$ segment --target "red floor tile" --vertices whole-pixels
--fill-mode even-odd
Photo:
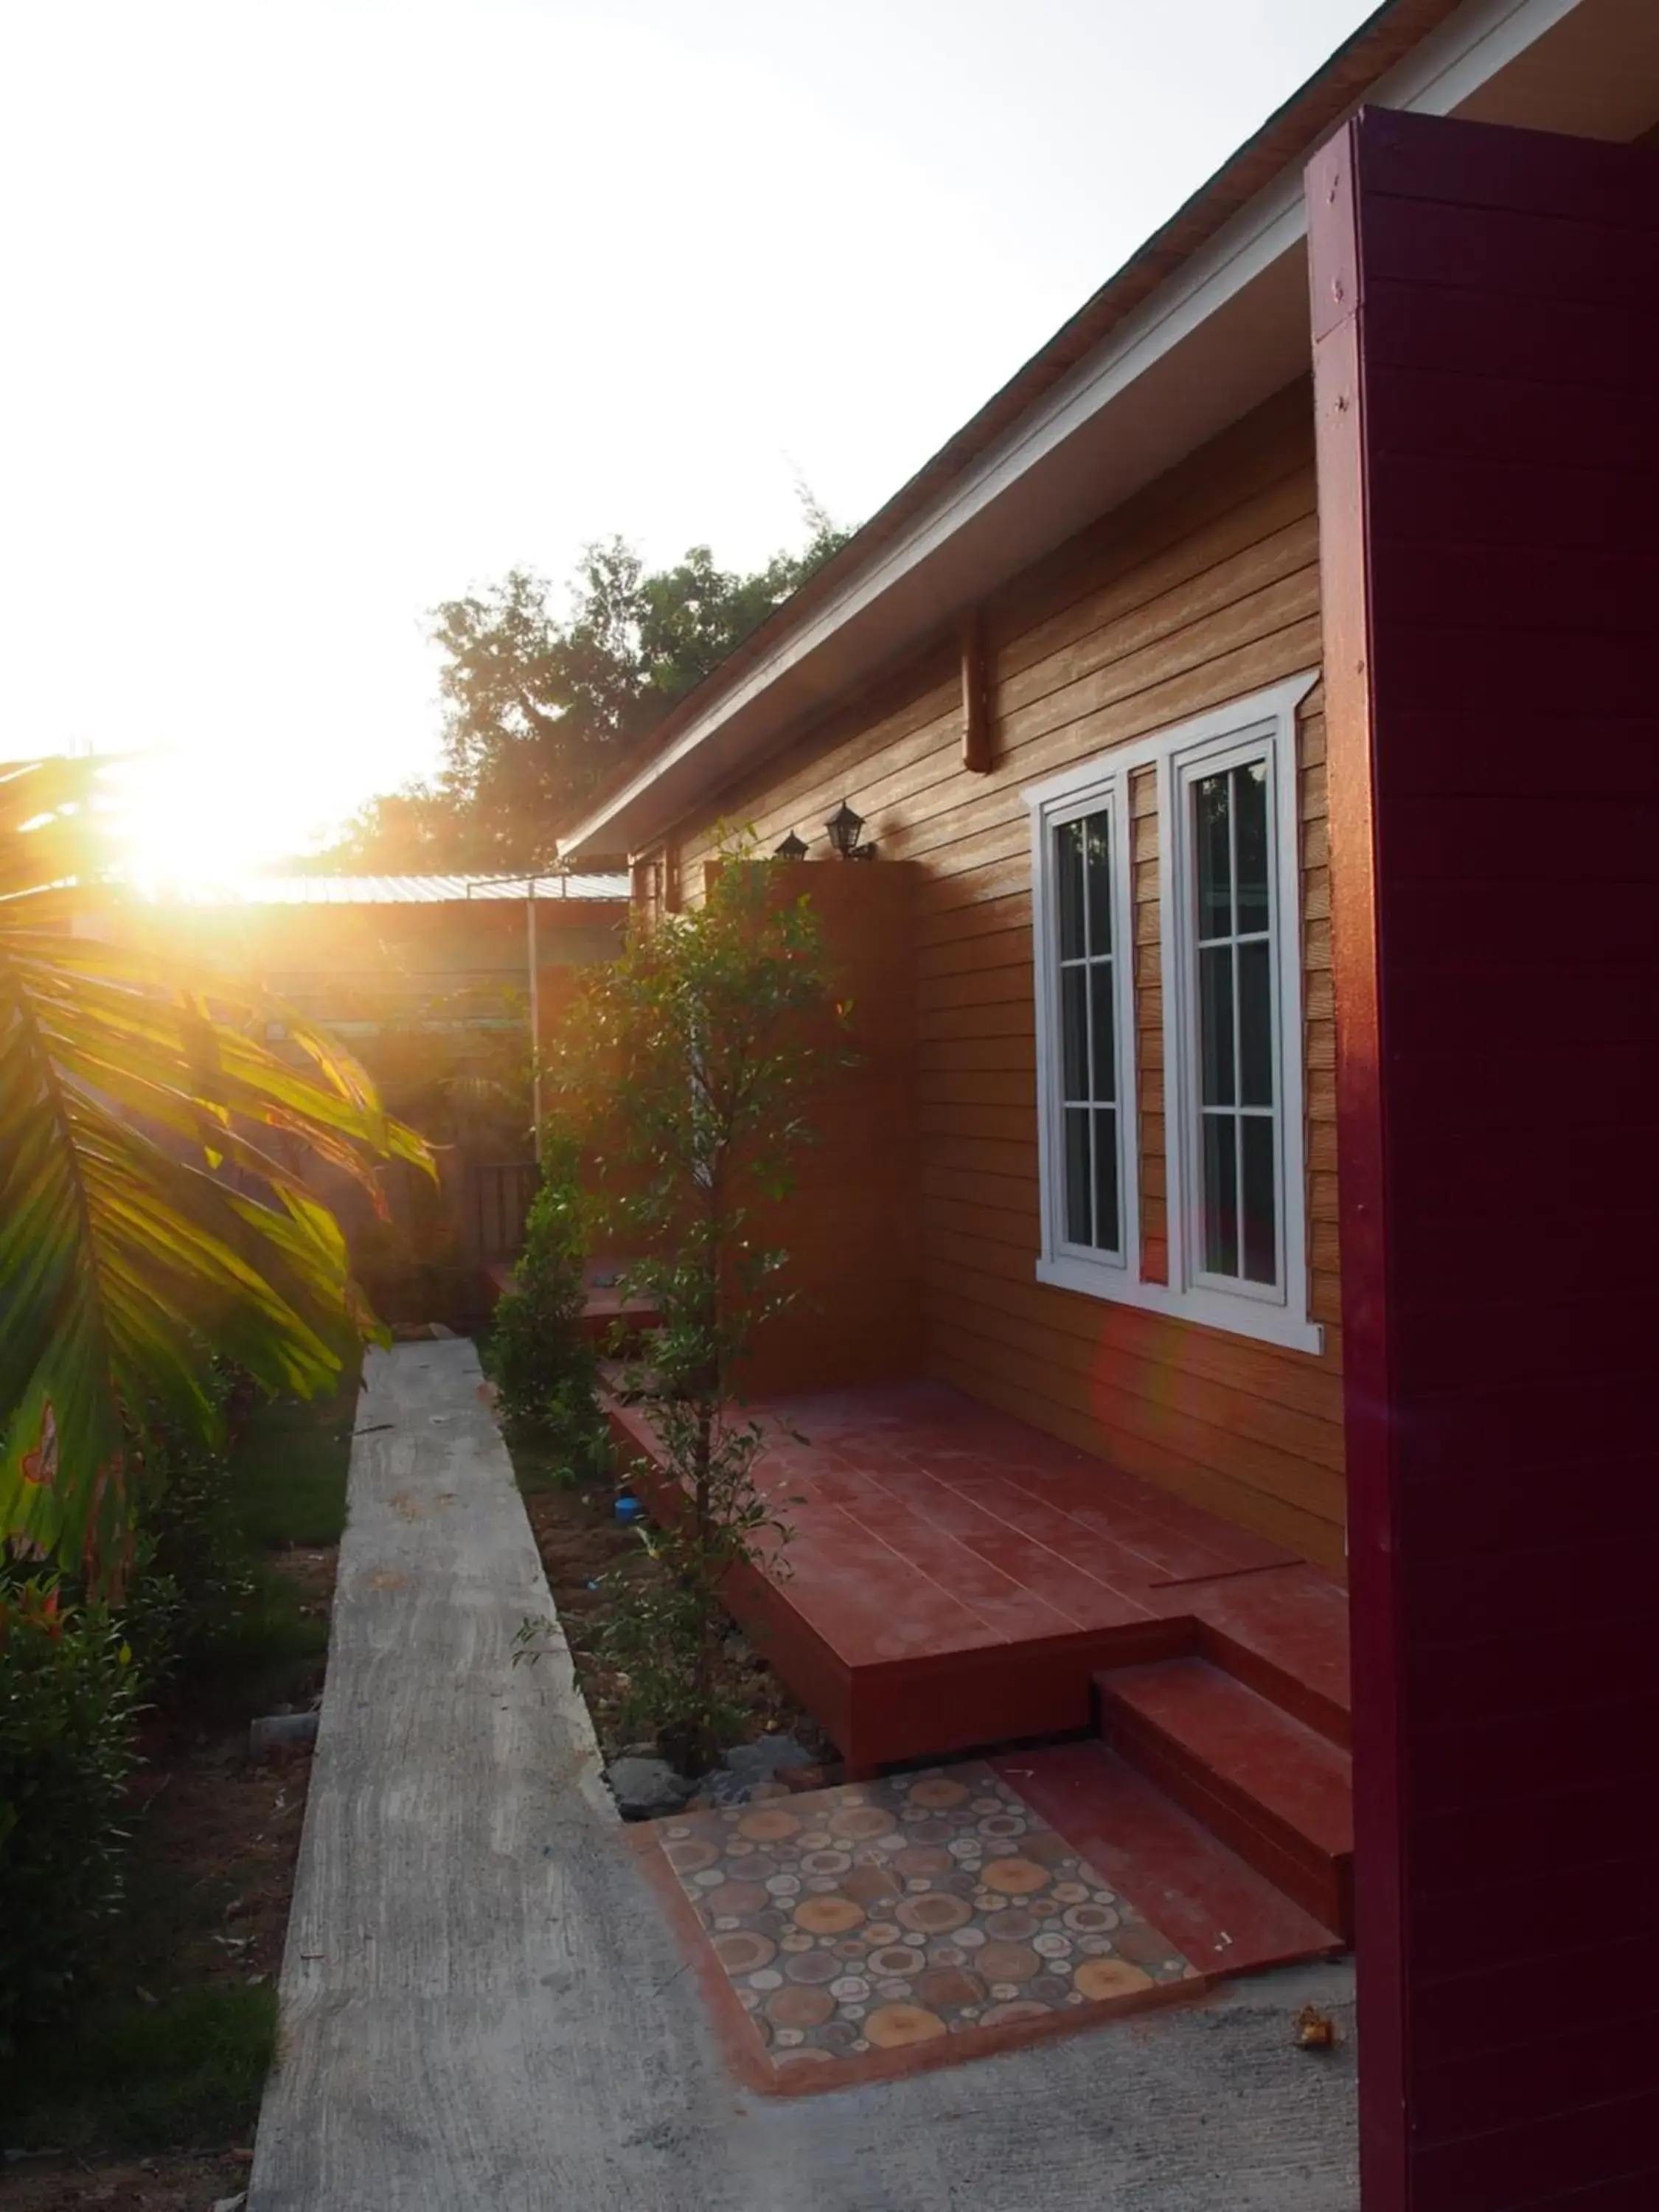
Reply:
[[[1091,1674],[1100,1666],[1176,1655],[1212,1636],[1218,1660],[1268,1695],[1283,1677],[1289,1708],[1337,1740],[1346,1705],[1346,1595],[1288,1554],[940,1384],[918,1382],[763,1401],[744,1410],[776,1436],[757,1470],[793,1530],[787,1578],[764,1593],[733,1583],[733,1607],[766,1613],[775,1665],[788,1680],[797,1644],[821,1698],[832,1683],[838,1725],[879,1709],[855,1689],[866,1670],[902,1674],[907,1719],[884,1715],[878,1751],[836,1738],[849,1759],[919,1757],[1087,1723]],[[629,1439],[649,1449],[650,1426],[636,1408],[617,1409]],[[1008,1694],[993,1693],[987,1661],[997,1650],[1007,1653]],[[811,1704],[805,1679],[792,1685]]]
[[[1206,1974],[1243,1972],[1340,1950],[1340,1938],[1267,1881],[1114,1753],[1095,1741],[1000,1755],[989,1763],[1011,1786]]]

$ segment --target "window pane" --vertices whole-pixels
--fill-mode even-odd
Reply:
[[[1059,825],[1054,833],[1054,857],[1058,878],[1061,957],[1067,958],[1081,957],[1085,951],[1082,825],[1079,821]]]
[[[1093,1097],[1097,1102],[1114,1102],[1116,1098],[1114,1007],[1114,972],[1111,962],[1098,962],[1090,967],[1092,1016]]]
[[[1200,951],[1200,1100],[1206,1105],[1234,1103],[1234,1019],[1232,994],[1232,950],[1224,945]]]
[[[1247,1116],[1243,1119],[1243,1275],[1247,1280],[1270,1285],[1278,1280],[1273,1120],[1267,1116]]]
[[[1068,1242],[1086,1246],[1092,1243],[1092,1182],[1091,1167],[1090,1115],[1087,1109],[1068,1109],[1065,1114],[1065,1194],[1066,1236]]]
[[[1109,816],[1103,812],[1086,817],[1084,827],[1088,890],[1089,948],[1091,953],[1098,956],[1111,951],[1111,917]]]
[[[1081,964],[1060,969],[1063,1077],[1063,1097],[1067,1102],[1088,1097],[1086,990],[1089,970]]]
[[[1269,941],[1261,939],[1237,947],[1239,1017],[1239,1070],[1241,1103],[1267,1107],[1274,1103],[1272,1039],[1272,994]]]
[[[1237,1202],[1236,1145],[1236,1117],[1226,1113],[1203,1115],[1202,1209],[1204,1270],[1214,1275],[1236,1276],[1238,1273]]]
[[[1229,780],[1225,774],[1200,779],[1194,787],[1195,843],[1198,864],[1199,935],[1205,939],[1231,934]]]
[[[1096,1244],[1102,1249],[1115,1252],[1121,1249],[1117,1145],[1117,1119],[1115,1109],[1097,1109],[1094,1115],[1094,1161],[1096,1205]]]
[[[1233,798],[1237,823],[1237,933],[1243,935],[1269,928],[1267,763],[1256,763],[1232,772]]]

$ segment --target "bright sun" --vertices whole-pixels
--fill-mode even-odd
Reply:
[[[182,752],[151,751],[124,760],[112,772],[111,821],[121,870],[151,897],[243,896],[253,878],[300,853],[307,841],[285,817],[274,819],[270,802],[270,766],[252,755],[232,753],[210,766]]]

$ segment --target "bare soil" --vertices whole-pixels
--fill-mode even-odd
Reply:
[[[632,1581],[660,1575],[665,1571],[648,1556],[635,1528],[617,1521],[609,1489],[559,1487],[537,1477],[535,1455],[520,1446],[513,1451],[526,1490],[525,1502],[556,1611],[569,1643],[579,1680],[607,1759],[639,1747],[642,1731],[623,1718],[628,1684],[601,1656],[599,1639],[618,1577]],[[745,1717],[744,1741],[769,1732],[786,1733],[826,1765],[838,1758],[833,1745],[734,1624],[729,1645]]]

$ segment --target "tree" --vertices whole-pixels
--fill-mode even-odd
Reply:
[[[847,538],[808,497],[805,501],[811,537],[800,554],[780,553],[751,574],[720,570],[708,547],[694,547],[670,568],[652,572],[620,538],[587,547],[574,581],[568,613],[553,613],[547,583],[520,568],[483,592],[449,601],[434,611],[433,635],[443,657],[440,684],[445,708],[444,763],[437,780],[368,801],[335,844],[307,862],[308,867],[393,871],[460,869],[506,872],[551,867],[559,827],[607,771],[844,543]]]
[[[720,1593],[728,1575],[786,1528],[752,1477],[763,1432],[736,1411],[743,1365],[759,1329],[799,1295],[786,1279],[787,1252],[766,1240],[772,1209],[793,1188],[794,1158],[812,1137],[806,1110],[814,1091],[848,1056],[811,900],[781,898],[770,866],[728,854],[702,907],[635,933],[621,959],[599,971],[574,1010],[556,1066],[555,1086],[575,1113],[597,1167],[597,1206],[607,1235],[650,1255],[629,1268],[624,1287],[662,1317],[635,1385],[648,1401],[665,1458],[665,1510],[648,1539],[671,1571],[638,1614],[622,1611],[607,1639],[611,1653],[636,1680],[649,1679],[661,1722],[681,1733],[678,1747],[701,1764],[713,1756],[726,1715],[721,1685],[727,1621]]]
[[[89,761],[38,760],[0,767],[0,1539],[85,1568],[94,1583],[119,1576],[131,1528],[126,1445],[128,1427],[151,1408],[210,1435],[218,1413],[203,1373],[209,1352],[236,1362],[269,1391],[327,1389],[376,1323],[351,1276],[339,1227],[305,1182],[308,1159],[343,1170],[378,1196],[373,1164],[392,1156],[431,1167],[423,1141],[386,1115],[363,1071],[303,1018],[222,976],[186,973],[171,955],[142,946],[136,925],[83,933],[99,899],[94,799],[101,765]],[[273,1021],[286,1030],[288,1057],[264,1042]]]

